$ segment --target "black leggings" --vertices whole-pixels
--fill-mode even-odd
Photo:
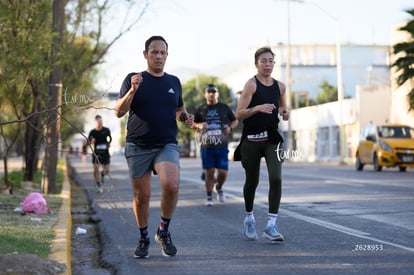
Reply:
[[[277,150],[280,146],[266,142],[252,142],[244,140],[241,145],[242,164],[245,171],[245,175],[246,177],[243,191],[244,195],[245,207],[246,212],[250,212],[253,211],[254,200],[257,187],[259,183],[259,176],[260,172],[261,158],[264,157],[266,162],[269,179],[269,191],[268,195],[269,207],[269,213],[277,214],[279,209],[281,198],[282,189],[281,186],[281,171],[283,159],[278,156],[278,152]]]

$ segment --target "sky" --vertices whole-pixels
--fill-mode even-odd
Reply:
[[[184,82],[199,73],[221,77],[229,71],[237,72],[242,67],[250,68],[254,74],[253,52],[257,47],[268,45],[287,44],[289,32],[291,44],[336,44],[337,34],[341,43],[391,45],[391,33],[393,28],[411,18],[405,10],[414,8],[414,0],[291,0],[288,5],[287,0],[151,0],[147,11],[134,29],[122,37],[111,49],[100,68],[101,72],[98,80],[97,87],[106,91],[118,92],[123,79],[129,72],[146,70],[146,63],[142,53],[145,41],[152,35],[162,35],[169,43],[169,54],[164,71],[177,75]],[[114,8],[114,15],[107,18],[109,22],[107,36],[116,32],[124,13]],[[132,11],[132,13],[139,14],[140,10]]]

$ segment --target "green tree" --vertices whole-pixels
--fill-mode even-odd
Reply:
[[[47,83],[43,80],[47,79],[49,71],[48,59],[50,52],[50,43],[51,39],[50,28],[50,1],[0,1],[0,96],[3,104],[0,107],[1,113],[6,112],[5,107],[7,103],[14,110],[13,117],[8,117],[9,121],[15,120],[25,126],[25,149],[26,171],[30,170],[33,165],[29,164],[36,158],[41,139],[42,131],[42,115],[41,110],[45,107],[42,103],[47,99],[43,90],[47,88]],[[2,123],[7,123],[8,121],[1,120]],[[16,128],[20,130],[20,126]]]
[[[319,87],[321,90],[321,92],[317,95],[317,99],[316,100],[318,104],[322,104],[330,102],[337,101],[338,97],[337,96],[337,88],[328,83],[326,80],[323,80],[319,86]]]
[[[412,16],[411,20],[410,20],[403,26],[398,30],[407,32],[409,39],[405,42],[401,42],[393,46],[393,53],[399,56],[396,60],[392,65],[396,69],[399,74],[397,78],[397,85],[402,86],[405,82],[410,83],[411,90],[408,92],[409,110],[414,110],[414,9],[410,9],[405,11]]]
[[[230,88],[224,83],[220,81],[218,77],[214,76],[209,76],[201,74],[196,77],[188,81],[182,85],[183,93],[183,99],[186,110],[193,115],[196,110],[201,104],[205,103],[204,92],[205,88],[210,84],[215,84],[219,91],[219,101],[223,103],[227,104],[231,107],[235,107],[236,105],[234,97]],[[190,148],[190,142],[194,136],[194,130],[187,127],[182,123],[178,123],[179,131],[177,137],[179,142],[183,148],[189,150]]]
[[[2,158],[4,170],[3,180],[6,187],[11,195],[13,192],[13,182],[9,180],[8,167],[8,158],[11,152],[13,146],[18,140],[21,130],[21,123],[15,123],[11,124],[0,124],[0,157]],[[16,108],[19,107],[15,104],[7,104],[7,100],[2,98],[1,102],[6,103],[6,104],[0,107],[6,112],[0,112],[0,121],[4,121],[15,120],[16,116]]]
[[[47,103],[49,75],[52,68],[51,53],[51,43],[54,35],[51,30],[52,6],[52,1],[48,0],[28,1],[12,1],[0,0],[0,104],[0,113],[6,112],[5,105],[14,104],[20,108],[13,108],[19,111],[12,117],[8,116],[6,121],[1,118],[0,125],[19,123],[24,125],[25,155],[25,180],[32,180],[37,167],[37,162],[40,148],[45,139],[45,122],[46,114],[54,110],[47,108]],[[63,91],[69,93],[97,99],[106,93],[94,91],[93,85],[97,70],[97,66],[101,64],[110,47],[139,22],[148,7],[148,1],[107,1],[81,0],[67,0],[65,9],[66,15],[65,35],[58,59],[58,63],[63,67]],[[61,137],[65,139],[76,132],[84,132],[79,125],[83,124],[81,112],[89,108],[94,108],[93,101],[70,106],[64,103],[58,118],[63,120]],[[123,11],[123,20],[120,26],[103,27],[114,19],[107,15],[113,7]],[[113,32],[110,36],[104,35],[104,31]]]

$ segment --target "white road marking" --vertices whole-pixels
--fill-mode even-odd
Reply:
[[[286,209],[281,209],[280,211],[288,216],[307,222],[337,231],[341,232],[345,234],[360,238],[365,239],[384,244],[403,249],[414,253],[414,248],[405,246],[391,242],[390,242],[373,237],[368,236],[372,234],[365,232],[361,231],[329,222],[314,218],[308,217]],[[266,207],[268,206],[262,205]]]
[[[414,248],[372,237],[370,233],[347,227],[337,224],[325,221],[315,218],[305,216],[296,212],[284,209],[280,209],[280,213],[300,220],[320,226],[349,235],[355,237],[368,240],[379,243],[391,246],[412,252],[414,252]],[[244,200],[242,196],[236,195],[241,192],[228,187],[226,190],[226,197],[230,197],[237,200],[243,202]],[[181,179],[187,181],[203,185],[205,184],[199,180],[194,180],[194,178],[181,177]],[[258,200],[256,199],[255,206],[267,209],[268,207],[266,203],[257,202]],[[262,196],[267,198],[267,194],[260,194],[260,192],[256,192],[256,197]]]

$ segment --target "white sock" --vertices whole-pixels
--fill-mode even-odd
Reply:
[[[249,219],[255,220],[253,213],[253,211],[249,212],[246,212],[246,218]]]
[[[276,224],[278,214],[270,213],[268,215],[268,219],[267,226],[271,226]]]

